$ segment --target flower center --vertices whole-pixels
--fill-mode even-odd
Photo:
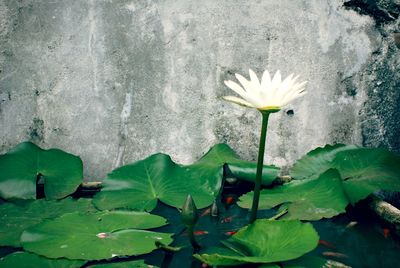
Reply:
[[[261,112],[267,112],[272,113],[280,111],[280,107],[278,106],[264,106],[266,107],[259,108],[257,109]]]

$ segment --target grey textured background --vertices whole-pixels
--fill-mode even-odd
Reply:
[[[249,68],[253,68],[260,76],[265,68],[274,73],[279,68],[285,77],[293,72],[308,80],[308,94],[272,116],[267,141],[267,162],[286,167],[310,149],[329,143],[352,143],[400,151],[399,128],[400,109],[399,50],[394,44],[393,35],[399,24],[396,1],[379,1],[367,10],[360,0],[345,4],[342,0],[257,0],[209,0],[121,1],[113,0],[0,0],[0,154],[22,141],[31,140],[44,147],[57,147],[81,156],[85,166],[85,175],[90,179],[100,179],[113,168],[145,157],[159,151],[170,154],[179,163],[189,163],[201,157],[214,143],[226,142],[245,159],[254,160],[257,154],[258,138],[261,118],[257,111],[246,109],[221,101],[219,97],[233,93],[222,84],[225,79],[234,79],[235,72],[247,75]]]

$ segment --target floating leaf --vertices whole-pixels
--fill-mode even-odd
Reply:
[[[355,146],[336,145],[334,146],[328,145],[323,148],[318,148],[310,152],[305,156],[296,162],[290,173],[295,179],[313,178],[331,168],[336,168],[339,172],[343,180],[343,187],[352,204],[366,197],[374,191],[381,190],[400,191],[400,156],[380,148],[359,148]]]
[[[337,145],[327,145],[324,147],[319,147],[311,151],[301,158],[295,162],[294,166],[290,170],[290,174],[293,178],[298,179],[316,178],[327,170],[333,167],[331,162],[332,162],[338,152],[344,151],[356,148],[358,148],[354,145],[335,144]]]
[[[231,266],[240,265],[246,263],[246,261],[240,259],[246,256],[244,256],[228,248],[224,247],[212,247],[201,251],[200,254],[196,254],[192,256],[204,263],[206,263],[213,266]]]
[[[295,259],[312,250],[317,246],[319,237],[313,226],[309,223],[303,223],[299,221],[273,221],[264,219],[256,221],[252,224],[243,228],[225,242],[226,248],[212,249],[204,253],[195,254],[194,257],[210,265],[235,265],[243,263],[271,263]]]
[[[104,181],[102,190],[94,197],[94,204],[101,210],[117,208],[126,208],[150,211],[155,208],[158,200],[174,207],[180,207],[184,202],[188,194],[192,195],[197,207],[202,208],[211,204],[220,190],[223,172],[223,166],[226,162],[233,169],[235,174],[239,174],[242,177],[248,177],[251,169],[255,177],[255,163],[239,160],[233,150],[228,146],[224,144],[218,144],[211,149],[206,155],[197,162],[191,165],[184,166],[174,163],[168,155],[162,154],[155,154],[143,160],[135,162],[117,169],[110,173]],[[272,181],[276,176],[278,169],[266,167],[264,179]]]
[[[45,219],[49,219],[54,218],[66,213],[75,212],[92,212],[96,210],[91,203],[91,199],[82,199],[76,200],[71,198],[67,198],[62,200],[55,200],[47,201],[42,199],[34,201],[24,202],[21,204],[5,203],[0,205],[0,246],[9,246],[20,247],[20,236],[24,230],[41,222]]]
[[[134,261],[130,261],[116,262],[110,263],[98,264],[90,266],[90,267],[99,268],[157,268],[157,266],[145,264],[144,260],[132,260]]]
[[[344,212],[349,201],[343,190],[341,177],[336,170],[331,169],[323,173],[318,179],[296,180],[271,189],[265,189],[261,191],[259,205],[259,209],[269,209],[281,204],[286,203],[288,211],[282,218],[290,219],[311,220],[318,220],[322,218],[329,218]],[[245,208],[250,208],[252,204],[253,192],[250,192],[240,198],[239,205]]]
[[[91,260],[109,259],[113,257],[138,255],[148,253],[157,248],[154,242],[158,241],[164,244],[172,243],[171,234],[148,231],[142,229],[148,229],[162,226],[166,224],[165,218],[144,212],[124,211],[105,211],[92,214],[85,214],[73,213],[65,214],[55,219],[46,221],[24,231],[21,237],[21,243],[25,250],[51,258],[61,258]]]
[[[232,175],[238,179],[253,182],[255,181],[256,174],[257,164],[256,162],[252,162],[241,160],[237,155],[228,145],[224,144],[217,144],[210,150],[210,154],[212,151],[216,159],[210,158],[206,160],[210,165],[214,165],[218,163],[220,165],[227,164],[227,166]],[[266,186],[270,185],[275,180],[278,175],[280,170],[278,167],[271,165],[264,165],[263,168],[262,180],[262,184]],[[201,165],[201,159],[199,164]],[[205,159],[206,157],[202,158]]]
[[[334,167],[338,169],[343,179],[343,185],[346,193],[350,200],[353,204],[362,199],[363,199],[375,191],[379,190],[400,191],[400,156],[383,149],[378,148],[374,149],[370,148],[358,148],[337,153],[332,165]]]
[[[81,183],[83,176],[83,170],[81,158],[57,149],[44,150],[32,143],[28,142],[24,142],[16,146],[6,154],[0,156],[0,197],[7,199],[17,198],[22,199],[36,199],[36,182],[39,175],[42,175],[44,179],[44,191],[47,199],[60,199],[74,192]]]
[[[17,267],[30,268],[78,268],[80,267],[86,262],[78,260],[59,259],[53,260],[55,259],[50,259],[30,253],[24,252],[15,252],[4,257],[0,259],[0,268],[19,268]]]

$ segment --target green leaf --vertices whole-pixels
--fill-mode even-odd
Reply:
[[[356,148],[358,148],[354,145],[335,144],[337,145],[327,145],[324,147],[319,147],[311,151],[304,156],[300,159],[296,161],[294,165],[290,170],[290,176],[296,179],[316,178],[327,170],[333,167],[331,163],[335,157],[338,152],[344,151]]]
[[[92,214],[86,214],[73,213],[65,214],[55,219],[46,221],[39,224],[24,231],[21,237],[21,243],[24,249],[31,252],[51,258],[61,258],[91,260],[109,259],[113,257],[138,255],[148,253],[158,248],[154,243],[158,241],[164,244],[172,243],[171,234],[148,231],[142,229],[147,229],[159,227],[166,224],[165,219],[159,216],[149,214],[145,212],[123,211],[105,211]]]
[[[49,219],[57,217],[63,214],[77,211],[82,212],[87,212],[96,211],[92,204],[90,199],[81,199],[77,200],[70,198],[60,200],[55,200],[47,201],[42,199],[28,202],[23,202],[22,204],[4,203],[0,205],[0,246],[9,246],[20,247],[20,236],[24,230],[41,222],[45,219]]]
[[[241,162],[243,163],[237,162],[231,162],[229,163],[228,164],[228,168],[230,172],[231,172],[233,176],[241,180],[252,182],[256,181],[255,180],[255,177],[257,165],[257,163],[249,162]],[[274,180],[276,179],[279,174],[280,169],[277,167],[270,165],[264,165],[263,168],[262,181],[262,185],[267,186],[271,185]]]
[[[257,167],[257,163],[248,161],[241,160],[238,156],[228,145],[224,144],[216,144],[210,151],[210,158],[205,156],[197,163],[201,165],[207,164],[212,166],[217,164],[221,166],[227,164],[229,170],[233,176],[241,180],[253,182],[255,181],[256,171]],[[275,180],[279,173],[280,169],[272,165],[264,165],[263,168],[262,181],[263,185],[268,186]]]
[[[374,149],[370,148],[356,148],[337,153],[332,165],[334,167],[338,169],[344,181],[343,182],[344,189],[352,204],[366,197],[375,191],[379,190],[400,191],[400,156],[383,149],[378,148]]]
[[[90,266],[90,267],[101,268],[157,268],[157,266],[145,264],[144,260],[134,260],[132,261],[128,261],[118,262],[99,264]]]
[[[353,205],[358,201],[366,197],[373,192],[379,190],[400,191],[400,156],[383,149],[377,148],[359,148],[355,146],[335,145],[336,146],[327,145],[327,146],[313,150],[296,162],[290,172],[291,176],[297,179],[314,178],[320,174],[331,168],[336,168],[339,172],[343,180],[343,189]]]
[[[17,198],[22,199],[36,199],[36,183],[38,175],[41,174],[44,179],[44,188],[46,199],[60,199],[74,192],[81,183],[83,176],[83,170],[81,158],[57,149],[44,150],[32,143],[28,142],[24,142],[16,146],[6,154],[0,156],[0,197],[7,199]]]
[[[312,250],[317,246],[319,238],[318,234],[310,223],[303,223],[297,220],[287,221],[273,221],[272,220],[258,220],[254,223],[241,229],[224,243],[227,248],[216,249],[214,248],[206,252],[194,255],[194,257],[210,265],[235,265],[243,263],[271,263],[289,260],[297,258]]]
[[[19,268],[17,267],[30,268],[77,268],[81,267],[85,263],[84,261],[76,260],[59,259],[55,260],[46,258],[38,255],[25,252],[15,252],[4,257],[0,259],[0,268]]]
[[[238,159],[233,150],[228,146],[224,144],[217,144],[206,155],[197,162],[191,165],[184,166],[174,163],[168,155],[162,154],[155,154],[145,159],[119,168],[110,173],[104,181],[102,190],[94,197],[94,203],[99,209],[103,210],[117,208],[126,208],[150,211],[155,208],[158,200],[174,207],[181,207],[185,200],[188,194],[191,194],[198,208],[203,208],[211,204],[220,190],[223,173],[223,165],[226,163],[238,174],[242,177],[250,176],[250,169],[255,177],[255,164]],[[277,172],[276,168],[270,168],[266,167],[265,177],[265,181],[270,180],[276,177]]]
[[[197,259],[204,263],[215,266],[232,266],[244,264],[247,262],[239,259],[244,256],[228,248],[218,247],[211,247],[204,250],[202,250],[200,254],[194,254],[193,256]]]
[[[320,175],[318,179],[300,180],[296,180],[274,188],[262,190],[260,196],[259,209],[269,209],[281,204],[285,204],[289,212],[281,218],[289,219],[312,220],[318,220],[322,218],[329,218],[344,212],[349,201],[342,188],[342,182],[339,174],[335,169],[331,169]],[[238,205],[245,208],[250,208],[252,204],[253,192],[250,192],[240,198]]]

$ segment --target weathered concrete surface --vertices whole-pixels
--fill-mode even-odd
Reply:
[[[268,134],[266,162],[286,166],[315,146],[338,142],[382,146],[399,152],[399,51],[394,45],[392,36],[398,19],[376,25],[372,17],[343,7],[343,1],[299,0],[264,1],[226,0],[187,1],[183,0],[156,1],[78,0],[0,0],[0,152],[4,152],[21,141],[32,140],[44,147],[58,147],[81,156],[84,160],[86,177],[100,179],[114,167],[142,158],[159,151],[170,154],[177,162],[188,163],[198,158],[217,142],[227,142],[245,159],[256,159],[260,122],[260,117],[256,111],[241,108],[221,101],[220,97],[232,93],[223,84],[224,79],[234,79],[233,72],[247,74],[248,68],[253,68],[260,76],[265,67],[274,72],[279,68],[285,76],[295,72],[308,82],[308,95],[272,116]]]

